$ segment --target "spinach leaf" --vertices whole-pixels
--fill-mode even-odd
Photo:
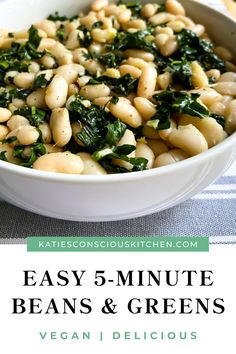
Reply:
[[[23,116],[27,118],[32,126],[38,127],[40,124],[44,122],[47,116],[48,112],[48,111],[37,108],[34,106],[32,107],[24,107],[15,111],[15,114],[18,114]]]
[[[5,161],[8,162],[6,155],[6,151],[1,151],[0,154],[0,159],[1,161]]]
[[[95,79],[90,79],[89,84],[95,84],[104,83],[110,87],[112,91],[118,94],[124,95],[126,96],[130,94],[132,92],[137,90],[138,80],[139,79],[136,79],[132,78],[130,74],[125,74],[127,75],[124,75],[119,78],[113,78],[106,76],[101,76]]]

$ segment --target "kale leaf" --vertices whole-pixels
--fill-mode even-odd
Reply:
[[[194,32],[188,29],[184,29],[176,35],[179,45],[179,50],[175,53],[174,57],[181,60],[192,61],[197,60],[201,63],[205,70],[213,69],[217,69],[224,73],[225,69],[225,62],[217,56],[214,52],[214,47],[212,43],[204,39],[199,38]]]
[[[113,78],[106,76],[101,76],[95,79],[90,79],[89,84],[97,84],[104,83],[110,87],[112,91],[118,94],[124,95],[126,96],[130,94],[132,92],[137,90],[138,80],[139,79],[136,79],[132,78],[130,74],[126,74],[118,78]]]
[[[8,162],[6,155],[6,151],[1,151],[0,154],[0,159],[1,161],[5,161]]]
[[[120,0],[119,3],[119,5],[125,5],[126,7],[127,8],[131,10],[133,18],[134,17],[136,17],[141,14],[140,13],[142,8],[142,5],[140,0]]]
[[[45,121],[48,114],[48,111],[37,108],[35,106],[31,107],[26,107],[28,106],[24,107],[15,111],[15,114],[18,114],[23,116],[27,118],[32,126],[38,127],[39,125]]]
[[[44,88],[49,84],[49,82],[46,78],[46,75],[44,74],[40,74],[42,75],[37,76],[35,80],[34,81],[33,85],[33,89]]]
[[[138,31],[134,33],[118,32],[118,33],[113,42],[113,43],[107,45],[107,47],[110,51],[114,51],[117,50],[122,51],[128,49],[141,49],[150,52],[155,53],[156,51],[156,47],[153,41],[148,38],[152,33],[152,28],[146,28],[148,29]]]
[[[198,94],[189,94],[182,92],[168,90],[154,95],[153,97],[157,102],[157,112],[151,119],[147,124],[159,130],[166,129],[170,128],[170,119],[173,113],[177,113],[176,112],[188,114],[195,117],[204,118],[209,117],[210,114],[206,107],[204,106],[197,100],[199,96]]]
[[[33,163],[37,160],[37,158],[47,153],[46,149],[43,143],[38,143],[38,142],[29,146],[31,152],[29,157],[25,157],[24,154],[24,150],[25,146],[18,146],[14,147],[13,154],[14,158],[15,157],[21,158],[21,160],[24,161],[20,164],[25,167],[32,167]]]

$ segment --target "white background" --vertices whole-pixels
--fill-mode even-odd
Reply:
[[[235,327],[236,305],[235,290],[236,246],[223,245],[219,246],[215,245],[210,247],[210,253],[150,253],[31,253],[26,253],[26,245],[0,245],[0,279],[1,283],[0,302],[0,352],[6,354],[12,354],[16,352],[24,354],[54,353],[61,354],[108,354],[128,353],[132,352],[154,354],[189,353],[193,354],[201,352],[218,354],[225,353],[230,354],[235,352]],[[214,287],[202,288],[198,287],[186,288],[183,284],[178,287],[171,288],[166,286],[160,287],[115,287],[111,282],[106,286],[98,288],[93,285],[94,271],[106,269],[108,279],[114,278],[115,270],[150,270],[189,269],[196,270],[205,269],[214,270]],[[224,315],[130,315],[126,308],[127,301],[133,297],[143,298],[148,297],[194,297],[223,297],[225,301],[226,311]],[[63,297],[76,298],[88,297],[93,300],[93,313],[89,315],[12,315],[12,297],[40,297],[44,299],[46,304],[49,298],[54,297],[58,300]],[[23,269],[33,269],[39,272],[38,280],[47,268],[52,275],[59,270],[86,270],[87,274],[84,279],[83,286],[79,288],[74,286],[58,288],[42,287],[23,288]],[[112,331],[137,331],[141,333],[145,331],[198,331],[198,341],[169,341],[153,340],[111,341]],[[65,331],[72,332],[91,331],[92,340],[88,341],[75,340],[71,341],[41,341],[38,331]],[[102,315],[100,310],[106,297],[112,297],[118,305],[119,314],[115,315]],[[100,330],[104,331],[105,341],[100,343],[97,335]]]

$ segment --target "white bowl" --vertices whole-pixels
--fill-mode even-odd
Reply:
[[[108,221],[125,219],[147,215],[173,206],[182,202],[199,192],[212,182],[230,166],[236,157],[236,132],[234,134],[218,145],[206,152],[176,164],[152,170],[116,175],[94,176],[56,174],[33,170],[0,161],[0,193],[2,198],[17,206],[35,213],[57,218],[78,221]],[[23,28],[41,19],[58,10],[61,14],[72,15],[85,8],[84,1],[80,0],[10,0],[0,4],[0,27],[15,30]],[[236,35],[236,23],[229,18],[195,1],[181,0],[189,15],[199,23],[206,25],[210,35],[217,43],[229,48],[236,55],[235,39]],[[93,1],[88,0],[86,6]]]

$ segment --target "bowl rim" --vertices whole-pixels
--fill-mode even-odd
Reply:
[[[89,183],[90,184],[96,183],[101,184],[111,182],[122,182],[138,180],[149,177],[165,175],[181,169],[191,167],[192,165],[197,166],[206,160],[213,158],[226,150],[236,144],[236,131],[233,134],[229,136],[223,141],[213,147],[210,148],[206,151],[197,155],[170,165],[160,167],[142,171],[115,174],[97,175],[90,175],[70,174],[51,172],[36,170],[17,165],[0,160],[0,172],[4,171],[25,177],[35,179],[39,179],[43,181],[59,182],[81,184]],[[192,0],[198,6],[204,8],[222,18],[226,21],[230,22],[236,27],[236,21],[230,17],[203,3],[197,0]],[[7,0],[0,2],[0,8],[8,3],[6,2],[13,3],[17,0]],[[186,0],[180,0],[180,2],[186,3]],[[163,2],[162,0],[158,2]]]

